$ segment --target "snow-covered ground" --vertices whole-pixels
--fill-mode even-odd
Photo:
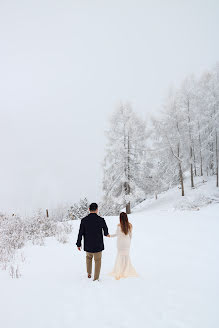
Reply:
[[[97,282],[87,279],[85,268],[85,253],[78,251],[75,244],[80,221],[73,222],[74,228],[69,244],[60,244],[53,238],[47,238],[45,246],[26,245],[23,251],[25,260],[20,269],[22,276],[18,279],[13,279],[4,271],[0,271],[0,328],[48,328],[97,327],[105,328],[110,327],[121,328],[125,327],[200,328],[219,328],[219,322],[218,312],[219,302],[219,203],[213,203],[196,211],[180,211],[175,209],[181,200],[179,190],[176,188],[159,196],[158,200],[148,200],[138,206],[130,217],[134,227],[131,255],[132,261],[139,274],[139,278],[132,278],[118,281],[107,275],[112,269],[116,254],[116,240],[105,238],[105,248],[101,273],[101,281]],[[218,190],[213,186],[215,182],[211,181],[207,184],[203,184],[196,190],[188,191],[189,202],[200,199],[199,195],[212,193],[217,201]],[[108,216],[106,220],[111,234],[115,231],[118,218]]]

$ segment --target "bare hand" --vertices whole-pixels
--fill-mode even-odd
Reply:
[[[110,238],[110,234],[109,234],[106,236]]]

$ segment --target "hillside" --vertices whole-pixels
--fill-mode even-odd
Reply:
[[[80,221],[73,222],[73,231],[67,244],[60,244],[53,238],[47,238],[45,246],[26,245],[22,251],[25,259],[20,268],[21,274],[20,279],[11,279],[7,272],[0,270],[0,326],[6,328],[42,328],[99,327],[132,328],[136,326],[155,328],[204,328],[208,327],[215,328],[219,327],[218,310],[218,304],[219,286],[218,282],[219,270],[218,258],[219,246],[219,216],[218,191],[214,186],[214,180],[199,184],[196,190],[190,190],[186,185],[186,196],[183,208],[179,190],[175,188],[158,196],[158,200],[150,199],[137,206],[129,217],[134,227],[131,255],[132,261],[140,277],[117,281],[107,275],[113,267],[116,254],[116,240],[105,238],[105,247],[100,282],[94,282],[87,279],[85,269],[85,253],[77,250],[75,244]],[[106,217],[111,234],[115,231],[118,218],[114,217]],[[190,209],[192,203],[195,210],[185,210],[186,207]],[[205,201],[212,198],[212,202]]]
[[[190,179],[188,175],[184,181],[185,195],[183,198],[181,195],[181,191],[178,186],[171,189],[158,195],[158,199],[156,200],[152,197],[151,197],[134,208],[134,212],[138,212],[143,210],[150,211],[158,210],[159,211],[187,210],[197,210],[210,204],[219,203],[219,188],[216,187],[215,177],[196,177],[195,182],[195,188],[191,190],[190,183]]]

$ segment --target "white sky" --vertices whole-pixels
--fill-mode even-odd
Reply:
[[[17,1],[0,0],[0,195],[0,210],[28,212],[38,208],[50,208],[62,203],[71,203],[84,196],[88,196],[90,201],[98,201],[101,196],[101,182],[105,140],[104,131],[107,127],[109,115],[120,101],[130,101],[135,109],[144,119],[149,114],[159,109],[170,85],[179,84],[184,77],[191,73],[198,74],[204,70],[209,69],[219,60],[219,1],[169,0],[134,1],[123,0],[98,1],[92,0],[36,0]]]

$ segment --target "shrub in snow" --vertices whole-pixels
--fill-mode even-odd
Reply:
[[[68,236],[72,231],[72,227],[69,223],[65,222],[62,222],[64,223],[57,225],[56,235],[56,239],[61,243],[63,243],[63,244],[68,242]]]
[[[41,210],[35,215],[35,216],[30,219],[29,218],[25,220],[25,229],[27,237],[28,240],[32,240],[34,243],[38,241],[42,242],[45,237],[50,237],[55,235],[57,230],[56,223],[52,219],[48,218],[43,214]]]
[[[25,225],[21,218],[15,216],[11,217],[3,216],[2,214],[0,221],[0,261],[2,265],[3,268],[6,268],[8,262],[12,261],[15,253],[15,250],[19,249],[24,246],[25,242],[26,242],[27,238],[25,231]]]
[[[33,244],[44,245],[44,241],[46,237],[56,237],[59,242],[66,243],[68,240],[68,236],[72,231],[72,226],[67,222],[60,223],[55,221],[51,218],[47,218],[40,210],[38,213],[31,218],[24,219],[19,217],[2,215],[2,213],[0,217],[0,260],[1,268],[5,269],[9,268],[9,273],[12,278],[16,278],[20,277],[20,272],[18,263],[26,261],[25,260],[24,254],[18,251],[24,246],[27,241],[32,241]]]
[[[65,205],[61,205],[61,204],[59,205],[55,208],[51,209],[49,213],[49,217],[52,218],[53,221],[62,222],[64,222],[68,220],[67,215],[68,217],[68,210],[69,206]]]

